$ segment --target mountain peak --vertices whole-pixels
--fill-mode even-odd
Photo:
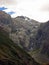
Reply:
[[[9,16],[11,16],[5,12],[0,10],[0,18],[3,14],[4,17]]]
[[[3,24],[9,24],[11,20],[11,16],[5,12],[4,11],[0,11],[0,25]]]

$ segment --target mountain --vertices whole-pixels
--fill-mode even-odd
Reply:
[[[0,25],[2,23],[8,25],[6,24],[10,24],[11,20],[11,16],[3,11],[0,11]]]
[[[39,23],[39,22],[29,18],[25,16],[18,16],[15,18],[11,18],[11,16],[3,11],[0,11],[0,27],[1,25],[4,29],[5,30],[9,33],[9,38],[11,38],[14,42],[15,43],[19,46],[23,48],[25,50],[29,52],[31,52],[29,51],[33,49],[33,47],[35,36],[41,23]]]
[[[11,16],[3,11],[0,11],[0,27],[2,27],[1,29],[2,29],[7,32],[7,33],[3,35],[8,35],[8,36],[14,42],[13,44],[17,45],[18,46],[20,47],[29,53],[32,54],[33,48],[34,47],[34,43],[35,43],[35,38],[38,31],[39,27],[41,23],[38,22],[38,21],[36,21],[25,16],[18,16],[16,18],[11,18]],[[11,51],[8,52],[11,53]],[[6,49],[7,47],[5,48]],[[4,40],[6,40],[4,39]],[[14,51],[12,50],[12,51]],[[8,41],[9,42],[9,41]],[[7,50],[8,50],[8,49]],[[6,52],[6,51],[5,51]],[[13,53],[13,52],[12,53]],[[15,53],[15,52],[14,52]],[[10,55],[10,54],[9,54]],[[13,56],[13,55],[12,55]],[[32,55],[31,56],[32,56]],[[15,58],[15,57],[14,57]],[[10,60],[9,60],[10,61]]]
[[[1,26],[0,29],[0,65],[40,65],[36,62],[35,61],[28,53],[27,53],[21,48],[14,43],[10,38],[9,40],[8,34]]]
[[[11,28],[12,22],[11,16],[3,11],[0,11],[0,26],[2,26],[9,34],[11,32]]]
[[[10,33],[10,38],[18,45],[24,49],[29,52],[31,50],[32,50],[35,36],[40,25],[40,23],[32,19],[28,19],[30,18],[23,16],[19,16],[17,17],[12,20],[14,24],[13,27],[11,35]]]
[[[45,23],[41,24],[39,28],[36,36],[35,41],[33,48],[33,49],[32,53],[31,51],[32,55],[36,61],[41,63],[44,64],[48,64],[49,65],[49,21],[48,21]],[[33,53],[34,50],[34,55]]]

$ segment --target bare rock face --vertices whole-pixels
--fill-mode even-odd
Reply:
[[[29,52],[29,51],[33,49],[33,45],[35,36],[37,32],[38,28],[40,25],[40,23],[39,22],[32,19],[30,19],[27,17],[21,16],[19,16],[13,19],[14,25],[12,29],[12,34],[10,34],[10,37],[16,44],[20,46],[24,49]]]
[[[27,51],[28,51],[32,50],[35,36],[37,32],[38,28],[40,24],[40,23],[32,19],[30,19],[27,17],[23,16],[19,16],[15,18],[11,18],[11,16],[3,11],[0,11],[0,26],[9,33],[9,36],[14,42],[15,43],[20,46]]]
[[[4,30],[6,30],[9,34],[11,32],[11,28],[10,28],[12,24],[12,21],[11,16],[3,11],[0,11],[0,26],[4,28]]]
[[[11,20],[11,16],[3,11],[0,11],[0,24],[7,24],[5,25],[10,24]]]
[[[40,62],[40,63],[45,63],[45,64],[48,64],[49,63],[49,21],[45,23],[43,23],[40,27],[37,34],[37,33],[35,41],[36,41],[34,45],[34,51],[37,51],[33,56],[35,58],[36,61]],[[38,50],[38,51],[37,50]]]

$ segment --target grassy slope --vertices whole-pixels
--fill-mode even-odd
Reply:
[[[28,54],[18,46],[14,43],[13,44],[13,40],[12,42],[8,37],[8,36],[5,31],[4,31],[0,29],[0,64],[2,65],[3,61],[6,63],[4,65],[8,65],[6,64],[7,60],[8,62],[9,63],[14,63],[14,65],[40,65],[34,61],[35,60],[31,58],[29,54]],[[11,64],[11,65],[12,65],[13,64]]]

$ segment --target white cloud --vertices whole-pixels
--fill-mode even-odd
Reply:
[[[16,0],[0,0],[0,5],[11,5],[16,4]]]
[[[1,5],[6,7],[10,9],[6,10],[6,12],[11,10],[12,11],[17,12],[11,16],[13,17],[17,17],[15,16],[22,15],[27,16],[41,22],[47,21],[49,18],[49,5],[48,7],[49,3],[49,0],[1,0],[0,3],[0,7]]]

